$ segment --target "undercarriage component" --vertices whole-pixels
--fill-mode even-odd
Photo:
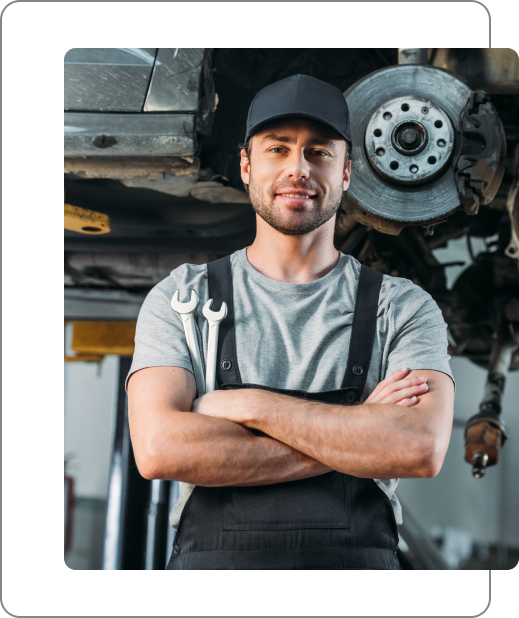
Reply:
[[[472,474],[476,478],[481,478],[485,473],[486,467],[498,464],[500,450],[508,436],[507,429],[500,417],[501,411],[501,402],[507,375],[510,368],[513,352],[518,346],[510,337],[510,333],[504,327],[493,345],[484,396],[480,406],[479,412],[467,421],[465,432],[465,461],[473,466]]]
[[[65,116],[64,137],[64,147],[65,157],[92,156],[102,157],[107,156],[176,156],[181,157],[194,155],[196,150],[195,116],[191,114],[93,114],[66,112]]]
[[[511,236],[510,241],[505,250],[505,254],[512,259],[519,260],[519,145],[517,145],[515,150],[514,165],[515,173],[513,181],[508,193],[506,203],[511,225]]]
[[[480,204],[488,204],[495,196],[503,179],[506,142],[503,126],[487,94],[480,91],[474,92],[454,74],[434,67],[415,64],[405,64],[374,72],[352,86],[345,94],[352,118],[352,137],[353,147],[352,177],[345,209],[360,222],[386,234],[398,235],[405,226],[421,225],[429,235],[433,233],[434,227],[460,208],[460,200],[468,214],[476,214]]]
[[[191,157],[197,150],[197,134],[209,136],[218,99],[215,89],[211,64],[212,50],[200,48],[74,48],[65,55],[65,157]],[[122,178],[119,174],[110,178]]]
[[[199,103],[199,92],[204,54],[204,48],[158,48],[150,83],[143,109],[144,112],[179,112],[196,111]]]
[[[455,73],[467,81],[468,85],[474,89],[482,89],[491,94],[510,94],[519,93],[519,61],[517,52],[509,48],[440,48],[435,50],[434,57],[429,61],[432,65],[444,68]]]
[[[470,96],[460,115],[459,121],[456,128],[457,134],[457,153],[454,160],[454,168],[460,200],[467,214],[472,215],[477,214],[480,205],[486,205],[494,198],[499,188],[505,171],[503,159],[506,155],[506,138],[503,126],[490,99],[488,94],[482,91],[474,91]]]
[[[349,235],[350,232],[358,226],[357,220],[352,216],[348,214],[341,207],[337,212],[335,227],[335,241],[341,242],[343,238]]]
[[[64,55],[64,110],[104,112],[141,112],[145,101],[155,61],[157,48],[72,48]]]
[[[216,181],[203,181],[196,183],[189,193],[194,198],[212,203],[225,203],[229,204],[233,203],[250,204],[249,196],[244,191],[231,187],[225,186]]]
[[[452,290],[444,300],[437,298],[455,345],[450,347],[449,353],[454,356],[462,355],[488,371],[492,361],[494,345],[501,329],[500,322],[506,317],[506,330],[514,340],[519,332],[519,322],[516,315],[519,298],[519,273],[516,263],[497,251],[488,251],[477,256],[474,264],[462,272],[454,284]],[[519,347],[513,351],[509,371],[519,371]]]
[[[381,106],[371,118],[366,129],[365,148],[370,162],[379,175],[388,181],[403,185],[413,185],[424,184],[439,175],[449,162],[454,146],[454,130],[448,115],[438,106],[426,98],[414,96],[406,96],[394,99]]]
[[[158,180],[152,179],[131,179],[122,181],[125,186],[130,187],[148,189],[157,191],[179,197],[185,197],[190,196],[203,201],[211,203],[234,204],[238,203],[245,204],[250,204],[249,196],[243,191],[233,187],[225,186],[221,183],[216,181],[199,181],[198,177],[182,177],[172,176],[167,178]]]
[[[398,48],[398,65],[409,64],[418,64],[423,65],[427,64],[428,60],[428,48]]]
[[[78,253],[70,253],[65,255],[65,273],[68,285],[78,285],[84,287],[131,289],[140,288],[151,288],[169,275],[171,271],[185,263],[202,264],[217,258],[217,254],[209,255],[190,253],[139,253],[135,254],[113,253]]]
[[[65,158],[64,169],[65,174],[71,174],[79,178],[108,178],[116,180],[123,179],[163,179],[169,175],[178,176],[196,176],[200,168],[200,163],[197,157],[151,157],[75,157]]]
[[[352,139],[353,147],[351,184],[348,193],[348,201],[357,207],[351,209],[346,205],[347,211],[359,220],[359,210],[367,219],[383,221],[375,228],[386,233],[397,234],[407,225],[420,225],[429,226],[443,220],[459,208],[460,203],[453,173],[450,168],[438,176],[430,178],[425,184],[415,185],[409,182],[425,163],[426,174],[430,165],[438,172],[448,156],[443,155],[450,147],[452,126],[457,120],[471,92],[464,82],[449,72],[428,66],[404,65],[391,67],[371,73],[344,93],[352,119]],[[373,166],[365,146],[368,126],[372,128],[378,119],[389,124],[388,154],[395,154],[384,168],[385,174],[381,175],[382,163]],[[434,157],[434,163],[421,162],[419,167],[406,152],[418,151],[429,144],[434,145],[427,157]],[[400,107],[396,123],[387,114],[393,113],[387,107],[391,101]],[[434,122],[442,122],[442,128],[423,122],[428,113],[438,114]],[[403,184],[398,170],[405,166],[405,180]],[[376,147],[371,157],[386,157],[386,152],[377,154]],[[404,114],[410,124],[401,124]],[[408,159],[410,165],[404,166],[401,162]],[[391,164],[394,160],[398,165],[396,169]],[[413,165],[419,168],[415,171],[410,170]],[[384,130],[382,125],[373,129]],[[434,132],[441,130],[441,135]]]
[[[157,191],[170,195],[180,197],[185,197],[189,195],[192,188],[197,184],[198,176],[177,176],[168,174],[167,178],[153,179],[142,179],[138,178],[124,179],[121,181],[126,187],[146,189]]]

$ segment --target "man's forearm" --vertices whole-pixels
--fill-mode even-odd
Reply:
[[[267,413],[257,415],[245,425],[259,430],[325,463],[335,470],[358,477],[369,478],[401,478],[421,476],[429,476],[429,454],[418,423],[413,422],[412,415],[418,416],[414,410],[389,404],[376,404],[351,406],[331,405],[310,401],[290,401],[293,407],[291,414],[285,402],[273,401]]]
[[[232,420],[245,426],[259,430],[337,471],[365,478],[424,477],[435,476],[439,471],[448,445],[452,423],[453,386],[450,378],[438,372],[426,372],[433,384],[433,393],[428,395],[428,400],[410,408],[388,403],[373,403],[348,407],[304,400],[259,389],[213,392],[194,401],[193,409],[200,414]]]
[[[264,435],[257,435],[252,431],[236,423],[223,419],[217,419],[188,412],[165,412],[159,430],[150,442],[146,454],[141,448],[140,457],[136,454],[138,468],[145,477],[182,481],[202,486],[247,486],[271,484],[311,477],[328,472],[330,468],[308,456],[277,440]]]

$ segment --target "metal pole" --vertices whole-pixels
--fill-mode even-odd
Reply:
[[[110,570],[139,570],[144,568],[146,535],[146,510],[149,503],[150,482],[141,476],[137,468],[131,443],[128,418],[128,406],[125,388],[125,380],[131,366],[131,357],[121,357],[120,361],[117,412],[108,499],[102,569]]]
[[[131,364],[131,359],[122,356],[119,361],[119,383],[117,403],[116,421],[109,487],[102,566],[102,570],[118,570],[122,569],[123,551],[123,541],[125,529],[125,512],[127,500],[129,447],[129,433],[127,419],[127,401],[124,389],[124,381]]]
[[[465,448],[465,460],[473,466],[472,474],[476,478],[483,478],[487,466],[496,465],[503,445],[508,436],[507,429],[500,416],[502,408],[501,403],[507,375],[509,370],[513,352],[516,345],[510,338],[510,333],[501,325],[492,347],[484,393],[478,412],[467,421],[465,432],[466,441]]]
[[[398,48],[398,64],[411,64],[428,65],[428,48]]]
[[[167,514],[169,482],[162,480],[153,480],[151,483],[151,493],[149,505],[147,512],[147,527],[146,542],[145,565],[145,570],[163,570],[165,561],[167,529],[168,519]]]

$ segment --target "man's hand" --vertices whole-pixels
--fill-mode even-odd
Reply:
[[[192,412],[212,417],[225,419],[237,423],[243,423],[245,418],[240,415],[240,411],[243,407],[241,403],[244,391],[247,391],[251,389],[240,389],[236,390],[216,390],[208,393],[194,400],[192,406]],[[268,391],[260,391],[265,393]]]
[[[378,403],[393,404],[411,407],[419,402],[418,396],[422,395],[428,391],[427,378],[421,377],[405,378],[409,373],[409,368],[404,368],[392,374],[378,384],[364,404]],[[237,423],[244,423],[242,399],[243,390],[238,389],[227,391],[214,391],[194,400],[192,411],[204,415],[227,419]]]
[[[435,476],[441,467],[448,445],[452,424],[454,390],[452,380],[444,373],[433,370],[415,370],[406,379],[407,372],[395,373],[383,382],[365,405],[343,406],[305,400],[260,389],[241,389],[226,391],[215,391],[195,400],[193,410],[199,414],[227,420],[258,431],[277,440],[339,472],[365,478],[414,478]],[[412,393],[423,393],[424,397]]]
[[[367,404],[381,403],[388,404],[394,404],[409,407],[416,405],[419,401],[417,397],[426,393],[428,389],[427,378],[422,376],[418,377],[406,378],[409,373],[409,368],[404,368],[392,374],[382,381],[377,386],[364,403]]]

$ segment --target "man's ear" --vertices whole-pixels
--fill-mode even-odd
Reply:
[[[347,190],[350,184],[351,168],[351,161],[350,161],[347,166],[344,170],[343,181],[343,191]]]
[[[248,158],[246,150],[242,148],[241,153],[241,159],[240,163],[241,175],[242,180],[246,185],[250,184],[250,162]]]

